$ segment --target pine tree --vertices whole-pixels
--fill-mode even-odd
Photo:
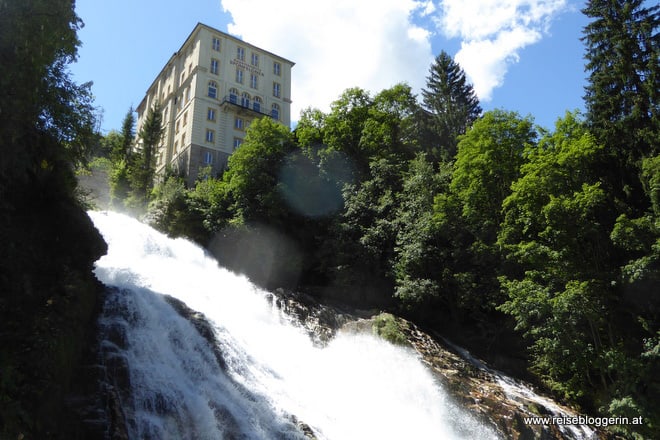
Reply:
[[[134,110],[131,106],[128,111],[123,120],[121,133],[122,139],[122,149],[121,154],[123,159],[127,160],[130,155],[131,151],[134,141],[135,133],[134,129],[135,123]]]
[[[443,50],[437,57],[430,69],[430,73],[427,79],[427,86],[422,92],[424,106],[428,113],[428,129],[427,140],[433,156],[437,159],[439,155],[446,159],[452,159],[456,153],[457,137],[465,133],[467,129],[480,115],[482,110],[472,85],[467,82],[465,74],[461,67]]]
[[[582,12],[594,20],[585,27],[583,40],[586,46],[586,70],[590,73],[589,82],[585,89],[585,99],[589,128],[599,142],[605,146],[610,158],[608,174],[615,192],[623,190],[622,198],[634,207],[641,204],[636,195],[642,194],[638,176],[640,159],[660,153],[660,32],[660,5],[644,8],[644,0],[590,0]]]
[[[141,141],[141,148],[136,154],[132,155],[129,161],[131,188],[131,204],[141,205],[146,207],[153,184],[155,173],[155,165],[154,160],[156,150],[163,136],[163,121],[160,103],[156,102],[152,108],[148,111],[146,119],[138,135]]]

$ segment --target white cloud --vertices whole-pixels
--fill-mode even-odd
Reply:
[[[436,18],[436,23],[448,38],[461,38],[461,48],[455,57],[471,81],[480,100],[487,101],[491,99],[493,90],[502,84],[509,65],[518,61],[518,52],[523,48],[540,40],[547,31],[550,21],[566,8],[566,0],[440,0],[441,15]]]
[[[309,106],[328,111],[330,105],[346,88],[358,86],[375,93],[399,82],[407,82],[417,91],[424,86],[426,73],[433,60],[430,40],[431,32],[413,23],[415,18],[433,13],[435,7],[431,1],[402,0],[316,0],[312,2],[308,0],[221,0],[222,8],[231,14],[233,23],[228,26],[228,31],[251,43],[296,62],[292,82],[292,119],[297,119],[301,109]]]

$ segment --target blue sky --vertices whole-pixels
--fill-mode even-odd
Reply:
[[[315,107],[327,111],[330,103],[349,87],[359,86],[374,93],[400,82],[408,82],[418,94],[425,85],[430,65],[437,54],[444,50],[454,57],[464,69],[479,95],[483,110],[499,108],[533,116],[539,125],[552,129],[555,120],[567,110],[581,109],[586,75],[584,71],[584,47],[579,39],[588,20],[579,12],[584,3],[571,0],[291,0],[158,0],[116,0],[105,2],[94,0],[76,0],[76,10],[86,25],[79,33],[81,44],[78,61],[70,67],[77,82],[92,81],[96,105],[103,110],[102,130],[119,129],[129,107],[137,105],[155,77],[173,53],[177,51],[199,21],[294,61],[292,93],[292,119],[296,120],[302,108]]]

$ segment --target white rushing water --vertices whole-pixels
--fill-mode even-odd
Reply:
[[[124,334],[125,343],[106,342],[128,363],[132,395],[130,402],[125,402],[131,439],[287,439],[304,438],[291,420],[305,422],[319,439],[485,439],[498,438],[494,432],[454,405],[413,351],[392,345],[370,335],[340,334],[324,348],[316,347],[302,329],[291,324],[267,299],[267,295],[245,279],[222,268],[200,248],[185,240],[168,238],[131,218],[119,214],[91,212],[90,216],[109,245],[108,254],[97,262],[96,275],[105,285],[116,287],[108,296],[100,327]],[[164,295],[175,297],[206,316],[214,328],[216,343],[222,353],[225,366],[219,364],[208,342],[165,301]]]

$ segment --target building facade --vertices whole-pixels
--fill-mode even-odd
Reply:
[[[210,168],[213,175],[219,175],[226,167],[228,158],[242,143],[248,126],[253,119],[268,116],[290,127],[291,73],[293,62],[208,26],[198,23],[182,46],[170,59],[151,85],[137,109],[137,127],[139,132],[151,107],[158,101],[162,107],[164,135],[155,155],[157,175],[162,176],[168,166],[176,172],[186,175],[189,186],[193,184],[202,168]]]

